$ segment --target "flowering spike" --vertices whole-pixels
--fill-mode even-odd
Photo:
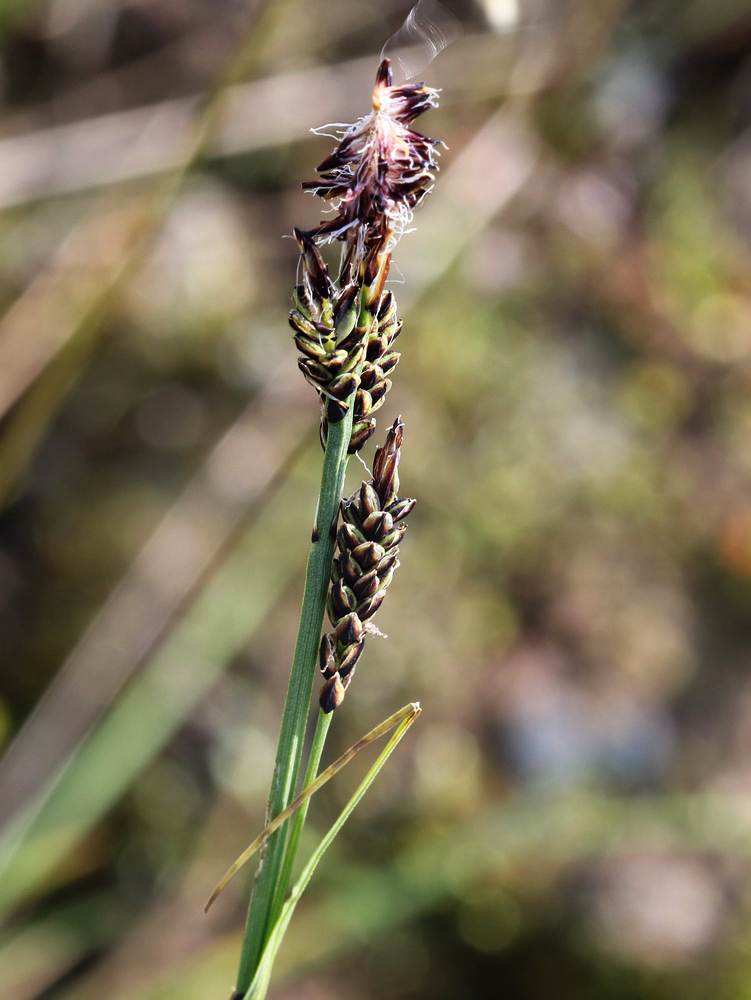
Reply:
[[[321,180],[302,185],[326,200],[337,200],[337,214],[309,232],[315,242],[335,239],[347,243],[346,259],[353,268],[371,251],[375,257],[392,248],[411,221],[413,211],[432,186],[437,168],[437,143],[410,128],[411,123],[427,109],[438,105],[438,91],[419,82],[394,87],[390,61],[385,58],[378,67],[372,99],[373,111],[347,128],[334,152],[319,165]]]
[[[399,417],[389,431],[384,446],[377,448],[372,481],[363,484],[342,505],[343,524],[339,528],[333,578],[328,597],[328,612],[333,629],[321,640],[319,665],[326,680],[320,694],[320,705],[325,714],[333,711],[341,702],[365,643],[366,634],[377,630],[369,621],[384,600],[386,590],[398,565],[398,546],[406,529],[404,525],[395,527],[395,521],[405,516],[415,503],[412,499],[399,499],[397,470],[403,433],[403,423]]]
[[[391,346],[401,330],[392,293],[385,291],[394,246],[411,221],[414,209],[431,189],[437,168],[437,141],[421,135],[410,126],[426,110],[437,105],[438,91],[421,83],[395,85],[390,61],[383,58],[376,73],[371,112],[341,132],[338,146],[318,167],[320,179],[302,186],[334,204],[335,214],[310,231],[294,230],[301,256],[304,279],[296,292],[292,323],[301,354],[300,370],[318,392],[322,402],[320,437],[325,448],[329,424],[339,422],[352,409],[349,454],[360,450],[372,434],[376,423],[371,414],[381,406],[392,382],[386,377],[400,359]],[[333,282],[317,246],[333,240],[345,243],[338,278]],[[427,30],[425,18],[421,13],[420,30]],[[433,54],[449,43],[443,40]]]

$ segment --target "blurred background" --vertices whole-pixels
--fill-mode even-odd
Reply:
[[[396,578],[377,622],[390,639],[372,640],[330,735],[329,760],[406,701],[420,700],[425,711],[326,857],[290,928],[271,995],[279,1000],[470,998],[639,1000],[751,998],[751,6],[747,0],[446,0],[465,31],[421,76],[443,90],[441,106],[419,122],[447,144],[438,185],[398,248],[392,284],[405,324],[394,387],[379,417],[380,434],[400,412],[406,423],[401,492],[419,498]],[[291,227],[313,225],[320,208],[299,189],[332,145],[308,129],[366,114],[379,51],[411,7],[395,0],[4,0],[0,6],[0,639],[0,917],[0,995],[5,1000],[188,1000],[228,996],[233,984],[248,886],[239,877],[206,918],[201,907],[219,875],[261,828],[296,624],[320,461],[317,400],[298,374],[286,316],[297,262]],[[314,800],[302,854],[308,854],[366,770],[359,758]],[[351,462],[351,489],[365,472]]]

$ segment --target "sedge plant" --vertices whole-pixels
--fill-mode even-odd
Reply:
[[[233,1000],[260,1000],[266,993],[273,961],[295,905],[325,850],[421,709],[410,704],[382,723],[316,779],[327,731],[350,686],[369,634],[379,633],[373,621],[399,564],[398,551],[415,500],[400,496],[398,471],[404,428],[401,418],[394,420],[374,456],[372,476],[347,499],[342,498],[347,459],[364,447],[376,430],[375,413],[383,404],[400,356],[393,346],[402,328],[393,292],[386,287],[394,249],[435,180],[439,142],[417,133],[412,124],[421,113],[437,105],[438,91],[419,83],[394,83],[391,61],[384,57],[378,66],[370,113],[350,126],[336,128],[336,149],[317,167],[320,177],[303,186],[332,206],[324,221],[309,231],[295,229],[301,264],[290,317],[302,374],[319,395],[321,410],[320,435],[324,451],[321,481],[312,534],[299,627],[283,714],[267,811],[267,827],[222,879],[209,903],[259,846],[262,850],[248,914]],[[394,728],[394,735],[290,891],[294,861],[310,795],[363,746]],[[323,676],[315,732],[302,781],[303,747],[317,671]],[[339,265],[330,269],[321,250],[340,243]],[[434,55],[442,46],[439,29],[433,24],[430,39]],[[326,611],[330,623],[321,638]]]

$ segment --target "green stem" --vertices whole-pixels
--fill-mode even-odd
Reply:
[[[329,423],[315,526],[307,565],[305,586],[297,640],[283,714],[267,813],[268,820],[279,814],[291,801],[297,788],[316,669],[317,657],[334,552],[335,528],[348,457],[347,453],[352,427],[352,405],[344,419],[336,423]],[[285,894],[294,858],[285,859],[290,824],[286,823],[268,841],[257,875],[247,919],[236,988],[237,994],[244,995],[252,980]],[[317,748],[319,724],[313,749]],[[319,757],[324,742],[317,749]]]
[[[278,919],[284,903],[287,888],[291,881],[293,867],[300,838],[310,803],[310,799],[297,810],[290,833],[281,874],[272,905],[270,917],[270,926],[274,925]],[[317,777],[319,766],[329,727],[333,718],[333,712],[328,714],[319,710],[316,728],[304,778],[302,785],[306,789]]]
[[[249,990],[236,1000],[265,1000],[274,961],[296,906],[323,855],[331,844],[400,741],[421,713],[420,704],[410,704],[381,725],[391,727],[395,718],[402,716],[396,731],[349,801],[308,862],[283,907],[279,919],[270,930],[266,947],[257,972]]]

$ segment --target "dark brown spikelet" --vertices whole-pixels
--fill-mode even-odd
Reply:
[[[351,681],[368,632],[377,631],[369,621],[380,606],[399,562],[398,548],[407,526],[400,523],[414,507],[415,500],[398,497],[399,482],[398,469],[404,425],[399,417],[389,430],[385,444],[376,450],[372,480],[363,483],[353,495],[342,503],[342,523],[339,530],[328,600],[328,614],[333,630],[322,637],[319,649],[319,666],[326,679],[320,693],[320,706],[328,714],[340,704]]]

